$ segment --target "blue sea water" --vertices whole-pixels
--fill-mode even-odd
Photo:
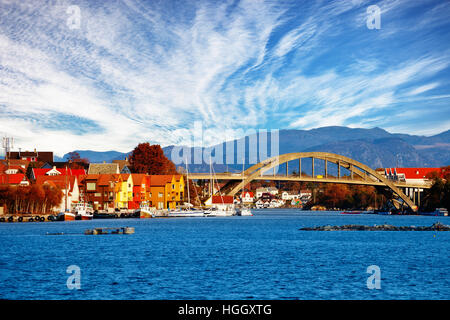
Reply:
[[[254,217],[228,217],[106,220],[36,223],[0,223],[0,299],[450,299],[450,232],[333,231],[329,232],[299,231],[299,228],[308,226],[354,224],[430,225],[437,221],[450,225],[450,217],[354,215],[344,215],[334,212],[317,212],[267,209],[254,211]],[[97,227],[116,227],[135,226],[135,235],[104,235],[90,236],[82,235],[85,229]],[[367,289],[367,266],[378,265],[381,271],[381,289]],[[70,275],[66,271],[70,265],[79,266],[81,273],[81,289],[69,290],[66,283]],[[64,235],[46,235],[47,232],[73,233]]]

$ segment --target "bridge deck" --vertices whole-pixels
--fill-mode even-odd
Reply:
[[[333,177],[325,177],[321,178],[304,175],[301,176],[297,175],[263,175],[254,178],[254,180],[262,180],[285,181],[313,182],[322,183],[334,183],[355,184],[359,185],[382,186],[386,186],[383,182],[371,180],[362,180],[355,177],[352,179],[349,177],[343,177],[339,178]],[[218,180],[237,180],[241,181],[247,178],[247,175],[236,174],[222,173],[218,173],[213,177]],[[427,189],[431,187],[431,184],[410,184],[399,182],[394,182],[395,186],[402,188],[416,188]],[[212,178],[211,174],[207,173],[189,173],[189,180],[208,180]]]

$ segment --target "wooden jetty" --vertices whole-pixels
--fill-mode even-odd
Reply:
[[[135,229],[133,228],[135,227],[121,227],[119,228],[99,228],[89,229],[85,230],[85,235],[95,235],[114,234],[134,234]]]

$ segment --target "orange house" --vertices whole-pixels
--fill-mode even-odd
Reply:
[[[158,209],[175,209],[184,199],[184,179],[182,175],[152,175],[150,178],[150,205]]]

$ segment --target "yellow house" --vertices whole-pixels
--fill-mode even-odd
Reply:
[[[184,201],[184,192],[185,184],[184,179],[182,175],[173,175],[171,180],[170,183],[166,183],[165,189],[167,197],[166,198],[167,208],[174,209]]]
[[[122,182],[117,184],[116,195],[116,208],[123,209],[128,209],[128,201],[132,201],[133,199],[133,182],[131,174],[120,174]]]

